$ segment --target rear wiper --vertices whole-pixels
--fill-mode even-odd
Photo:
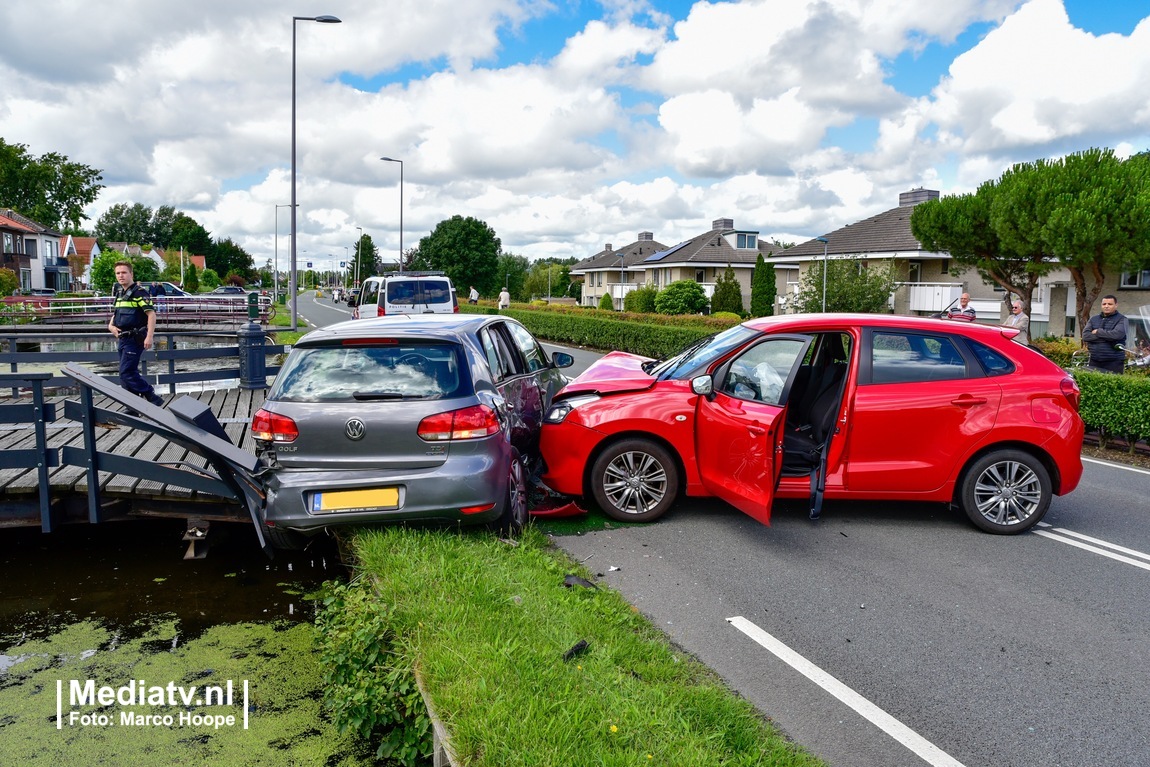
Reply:
[[[424,395],[405,394],[394,392],[361,392],[357,391],[352,393],[352,397],[358,401],[372,401],[393,400],[420,399],[424,398]]]

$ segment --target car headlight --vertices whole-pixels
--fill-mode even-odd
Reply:
[[[579,407],[598,400],[600,395],[591,394],[571,397],[560,401],[553,404],[544,419],[546,423],[557,424],[563,422],[569,414]]]

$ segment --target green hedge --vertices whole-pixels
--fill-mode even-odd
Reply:
[[[1089,430],[1097,430],[1100,435],[1100,444],[1105,445],[1108,439],[1118,437],[1127,439],[1132,454],[1137,441],[1150,439],[1150,378],[1137,375],[1119,375],[1083,370],[1074,370],[1072,374],[1081,390],[1080,413]]]

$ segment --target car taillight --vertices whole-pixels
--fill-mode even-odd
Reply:
[[[1061,382],[1060,387],[1063,394],[1069,401],[1076,412],[1079,410],[1080,398],[1080,389],[1072,377],[1066,377]]]
[[[481,404],[462,409],[436,414],[423,418],[417,429],[418,436],[427,441],[442,441],[475,439],[485,437],[499,432],[500,426],[495,410],[486,405]]]
[[[270,442],[287,443],[294,441],[298,436],[298,428],[295,422],[290,418],[269,412],[261,408],[254,414],[251,426],[251,431],[254,439]]]

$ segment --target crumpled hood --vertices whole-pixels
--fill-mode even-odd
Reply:
[[[594,392],[604,394],[645,390],[652,386],[655,379],[641,369],[644,362],[652,361],[650,358],[619,351],[614,351],[596,361],[585,371],[566,385],[559,393],[558,397],[581,393]]]

